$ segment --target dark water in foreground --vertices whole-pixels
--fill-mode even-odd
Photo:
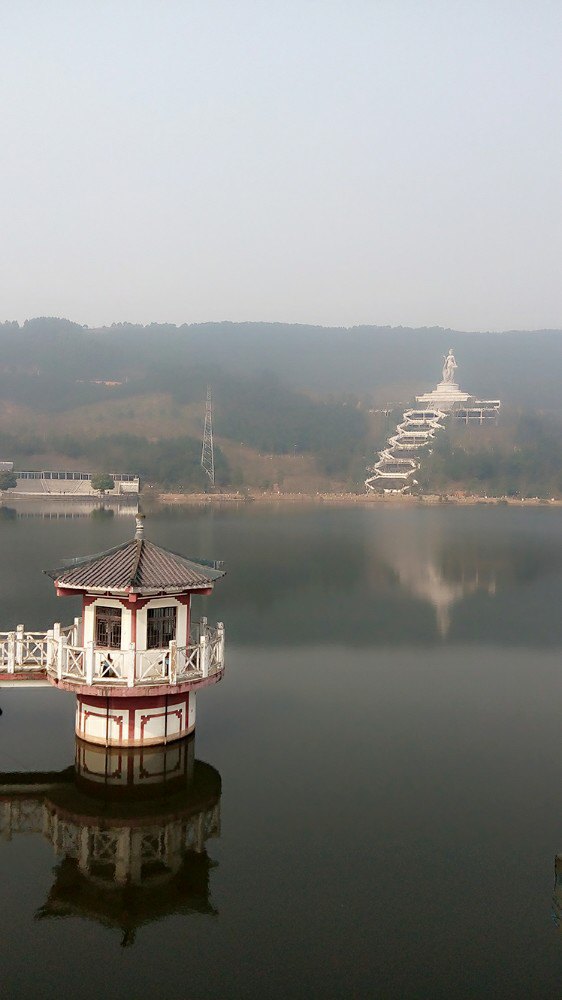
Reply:
[[[228,575],[200,612],[227,623],[228,674],[223,683],[199,695],[197,738],[180,754],[187,782],[148,802],[110,801],[74,784],[72,771],[28,815],[20,808],[19,829],[0,845],[0,971],[3,997],[164,998],[366,997],[403,998],[556,997],[562,996],[562,936],[553,916],[555,855],[562,850],[562,513],[551,509],[280,510],[245,508],[237,510],[172,512],[149,518],[147,537],[186,554],[226,559]],[[42,570],[73,554],[99,551],[133,534],[132,521],[122,518],[49,521],[0,517],[0,628],[40,628],[78,613],[71,601],[57,601]],[[56,691],[2,691],[0,695],[0,768],[4,771],[62,771],[74,764],[73,698]],[[143,837],[144,865],[112,852],[110,833],[117,827],[135,844]],[[79,873],[77,859],[93,829],[98,840],[98,858],[87,875]],[[117,893],[111,877],[117,862],[132,877]]]

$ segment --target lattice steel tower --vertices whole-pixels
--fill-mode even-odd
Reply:
[[[214,488],[215,482],[214,451],[213,440],[212,417],[213,408],[212,405],[212,394],[210,386],[207,389],[205,420],[202,446],[201,463],[202,468],[209,478]]]

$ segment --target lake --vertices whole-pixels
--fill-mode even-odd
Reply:
[[[147,517],[145,537],[189,556],[224,560],[227,573],[210,599],[200,599],[196,612],[226,623],[227,673],[222,683],[199,694],[195,740],[169,751],[164,770],[187,779],[148,802],[111,800],[75,782],[74,696],[51,690],[0,690],[0,770],[57,774],[53,788],[39,801],[32,785],[12,809],[13,826],[0,841],[2,994],[11,997],[205,998],[369,997],[396,998],[560,997],[562,993],[562,880],[555,886],[555,857],[562,849],[562,511],[550,509],[373,506],[341,510],[322,506],[271,507],[246,504],[237,508],[164,510]],[[134,520],[120,516],[47,519],[20,516],[0,513],[0,629],[49,627],[80,612],[74,599],[57,599],[51,581],[41,573],[69,556],[98,552],[134,535]],[[115,824],[153,849],[153,859],[116,893],[102,848]],[[94,826],[101,846],[96,868],[80,870],[80,853]]]

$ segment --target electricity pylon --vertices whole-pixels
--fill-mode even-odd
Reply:
[[[215,486],[214,448],[213,443],[212,414],[212,395],[210,385],[207,390],[204,431],[202,445],[201,464],[202,468],[209,478],[213,487]]]

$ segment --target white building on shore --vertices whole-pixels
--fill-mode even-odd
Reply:
[[[11,497],[30,497],[45,496],[66,498],[75,497],[99,496],[98,492],[92,487],[92,480],[97,474],[93,472],[67,471],[12,471],[17,481],[17,486],[9,492]],[[140,491],[140,478],[136,475],[125,473],[109,473],[114,482],[114,488],[105,492],[107,497],[121,497],[127,495],[138,495]],[[7,466],[13,463],[0,463]]]

